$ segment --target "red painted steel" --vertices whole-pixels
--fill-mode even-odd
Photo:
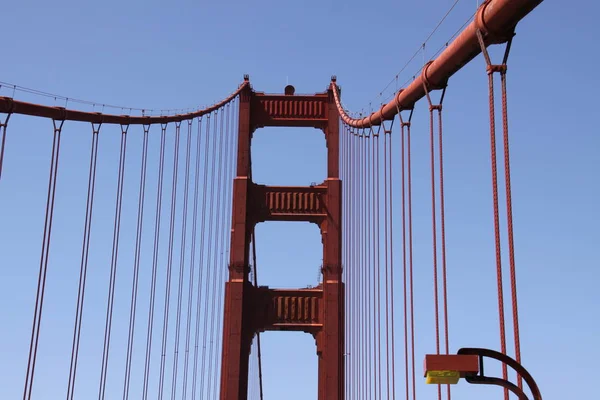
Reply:
[[[270,330],[287,331],[302,331],[308,333],[315,334],[323,328],[323,293],[322,286],[314,288],[309,288],[293,290],[289,289],[271,289],[263,287],[256,289],[254,296],[254,303],[255,317],[257,322],[257,329],[260,331]]]
[[[327,215],[326,210],[325,198],[327,191],[327,184],[310,187],[295,187],[255,185],[252,186],[252,207],[258,222],[270,220],[287,221],[305,221],[320,224]]]
[[[255,92],[252,103],[253,112],[252,117],[252,123],[254,127],[279,126],[312,127],[324,129],[328,123],[328,97],[327,93],[321,93],[313,95],[288,95],[268,94]]]
[[[342,184],[339,173],[339,117],[348,125],[357,128],[367,128],[391,119],[402,110],[409,109],[429,91],[445,87],[449,78],[482,51],[477,34],[483,34],[484,48],[492,44],[501,43],[511,38],[518,22],[540,4],[543,0],[486,0],[479,9],[473,22],[434,60],[425,65],[421,74],[406,88],[395,94],[394,99],[377,111],[362,119],[351,118],[342,108],[339,88],[334,77],[327,92],[310,95],[295,95],[295,87],[287,85],[284,94],[267,94],[253,91],[247,76],[235,92],[217,104],[191,113],[163,116],[131,116],[87,112],[24,102],[0,96],[0,113],[31,115],[55,120],[55,136],[59,135],[64,120],[122,125],[124,130],[130,125],[163,124],[188,120],[213,112],[239,96],[239,115],[237,169],[233,184],[233,204],[229,276],[225,289],[221,385],[220,400],[238,400],[247,398],[250,347],[255,333],[266,330],[302,331],[315,335],[319,373],[318,400],[341,400],[345,398],[344,371],[345,288],[342,279],[341,251],[342,243]],[[256,287],[249,281],[251,236],[256,224],[268,220],[291,221],[308,221],[319,225],[323,244],[323,283],[315,289],[282,290]],[[250,152],[252,134],[258,128],[268,126],[312,127],[324,130],[327,144],[327,179],[319,185],[308,187],[273,187],[253,184],[252,180]],[[476,354],[492,357],[490,353],[472,352],[467,356],[427,356],[426,369],[457,369],[468,372],[466,376],[477,373],[474,362]],[[530,383],[530,376],[513,360],[502,359],[494,352],[496,358],[513,367]],[[498,384],[480,375],[478,383]],[[0,129],[5,130],[8,117]]]
[[[250,124],[250,104],[252,93],[249,85],[240,92],[239,107],[238,152],[237,172],[233,184],[233,201],[229,277],[225,287],[224,317],[220,397],[223,400],[247,399],[249,358],[253,333],[252,326],[248,320],[251,313],[249,292],[252,287],[248,279],[249,269],[249,251],[250,237],[253,230],[248,217],[249,213],[248,204],[250,182],[250,136],[252,131]]]
[[[424,377],[430,371],[446,371],[446,370],[459,372],[460,376],[463,377],[471,375],[476,375],[479,371],[479,357],[475,355],[442,355],[437,354],[433,355],[426,355],[424,362]]]
[[[339,113],[343,121],[350,126],[358,128],[365,128],[381,124],[382,121],[391,119],[401,110],[411,109],[417,101],[425,96],[425,84],[431,90],[441,88],[446,85],[448,79],[481,52],[476,33],[479,29],[484,32],[486,45],[498,43],[505,41],[513,34],[516,24],[544,0],[487,0],[479,9],[474,21],[466,27],[458,37],[434,60],[425,66],[421,74],[406,88],[399,91],[390,102],[385,105],[378,111],[362,119],[351,118],[342,107],[335,78],[332,79],[331,85]]]
[[[61,107],[53,107],[19,101],[8,97],[0,97],[0,113],[15,114],[21,114],[48,118],[61,121],[65,120],[96,123],[131,125],[144,125],[177,122],[188,120],[208,114],[222,107],[234,99],[242,91],[249,86],[249,78],[246,76],[243,83],[233,93],[223,100],[207,108],[189,113],[165,116],[138,116],[118,115],[88,112],[68,109]]]
[[[290,88],[286,89],[286,95],[271,95],[253,92],[248,85],[240,94],[240,104],[237,176],[234,181],[233,222],[229,280],[226,284],[221,383],[221,400],[239,400],[247,398],[249,353],[254,334],[264,330],[293,330],[311,333],[316,338],[319,374],[318,399],[323,400],[342,400],[344,396],[344,285],[342,281],[341,250],[341,181],[339,177],[339,117],[333,91],[311,95],[294,95]],[[249,281],[249,244],[255,224],[266,220],[306,221],[318,224],[321,230],[323,247],[323,284],[316,289],[282,290],[254,287]],[[272,187],[251,183],[250,145],[253,132],[261,126],[285,126],[322,128],[326,136],[328,152],[326,182],[310,187]]]

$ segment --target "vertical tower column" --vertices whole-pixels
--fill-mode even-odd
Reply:
[[[248,86],[240,95],[239,112],[239,125],[237,171],[233,184],[233,203],[229,278],[225,288],[225,297],[221,378],[221,400],[228,400],[247,399],[248,381],[249,357],[253,332],[250,328],[248,306],[250,302],[248,301],[250,286],[249,279],[249,252],[250,234],[252,228],[248,209],[249,192],[251,183],[250,164],[250,141],[251,131],[250,116],[251,90]]]
[[[221,400],[246,400],[248,393],[248,372],[251,343],[255,332],[267,330],[290,331],[302,331],[316,336],[319,372],[318,400],[344,400],[344,285],[342,281],[341,248],[341,183],[339,175],[339,116],[332,91],[310,95],[295,95],[293,86],[287,86],[284,95],[271,95],[253,91],[249,87],[240,94],[238,153],[237,174],[234,183],[234,189],[229,278],[226,284],[221,383]],[[323,284],[314,289],[282,290],[254,287],[249,281],[249,252],[250,234],[255,224],[267,220],[294,221],[306,221],[319,224],[322,233],[323,253]],[[327,180],[321,184],[304,187],[258,185],[252,182],[250,151],[250,142],[254,129],[267,126],[289,126],[318,128],[325,132],[327,147]]]
[[[323,241],[323,274],[324,318],[323,329],[317,336],[317,344],[319,359],[319,400],[342,400],[344,396],[344,361],[343,357],[344,347],[344,285],[342,281],[341,248],[342,244],[341,239],[342,222],[341,213],[341,198],[342,192],[341,181],[339,177],[339,117],[331,89],[328,97],[326,138],[327,148],[327,217],[321,225]]]

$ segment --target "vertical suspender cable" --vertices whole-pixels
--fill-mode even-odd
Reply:
[[[7,131],[7,127],[9,119],[10,119],[11,113],[8,113],[4,121],[5,122],[0,122],[0,133],[1,137],[0,144],[0,178],[1,180],[2,173],[4,156],[6,140]]]
[[[133,355],[134,335],[137,303],[139,275],[141,252],[141,246],[143,227],[144,204],[146,180],[149,130],[150,125],[144,125],[143,130],[143,143],[140,178],[138,202],[138,210],[135,249],[134,254],[134,266],[131,297],[128,336],[126,360],[125,377],[123,391],[123,400],[129,399],[129,392],[131,372],[131,367]]]
[[[443,89],[440,101],[438,105],[433,105],[429,92],[428,84],[424,81],[423,85],[429,105],[430,123],[430,137],[431,179],[432,207],[432,232],[433,242],[434,292],[435,314],[436,346],[436,354],[440,354],[440,339],[439,316],[439,291],[438,276],[437,253],[437,225],[435,179],[435,150],[434,127],[434,110],[438,110],[440,118],[439,126],[440,130],[440,138],[441,136],[441,114],[442,104],[445,93],[445,86]],[[441,243],[444,250],[442,257],[443,264],[443,278],[444,306],[446,310],[446,294],[445,263],[445,244]],[[438,399],[441,399],[441,385],[438,385]],[[443,175],[440,179],[442,183],[441,193],[443,190]],[[448,384],[448,398],[450,398],[450,387]],[[442,231],[442,242],[446,236]],[[442,219],[442,230],[443,232],[444,223]],[[446,341],[448,335],[446,326]],[[443,193],[442,196],[441,204],[443,204]],[[442,167],[440,166],[440,171],[443,171]],[[443,216],[443,208],[441,213]],[[447,311],[445,314],[447,319]]]
[[[86,208],[86,213],[84,227],[81,261],[77,301],[74,326],[70,368],[66,400],[72,400],[74,395],[79,349],[81,331],[83,308],[85,293],[90,239],[92,214],[95,188],[99,132],[101,124],[92,124],[92,140],[88,184]]]
[[[107,306],[102,364],[99,391],[98,398],[101,400],[105,399],[105,394],[109,355],[112,326],[114,300],[118,254],[123,191],[124,181],[125,161],[128,125],[121,125],[121,141],[117,191],[116,198],[116,206],[114,223],[113,238],[111,268],[109,282],[109,290]]]
[[[373,293],[372,300],[372,321],[373,355],[372,359],[373,363],[373,372],[372,376],[373,382],[373,395],[374,399],[380,399],[380,393],[378,381],[379,372],[378,369],[377,356],[379,352],[377,345],[378,304],[377,299],[377,263],[376,259],[377,253],[377,240],[376,223],[377,219],[376,206],[376,196],[377,190],[375,176],[377,167],[375,163],[376,141],[375,131],[370,127],[371,147],[371,160],[370,164],[371,186],[370,190],[371,198],[372,224],[371,223],[372,239],[372,289]]]
[[[365,361],[367,357],[365,342],[365,330],[366,328],[364,318],[363,308],[365,293],[365,283],[364,274],[366,266],[364,262],[365,247],[364,244],[364,216],[365,212],[364,203],[364,193],[365,189],[364,184],[364,131],[362,131],[358,138],[359,142],[359,174],[358,178],[359,188],[358,198],[359,204],[359,225],[358,229],[359,235],[359,272],[358,276],[359,280],[358,310],[359,324],[360,363],[359,368],[361,372],[360,377],[360,397],[365,399],[366,378],[367,380]]]
[[[352,315],[352,294],[351,290],[352,278],[352,266],[350,254],[351,254],[352,244],[350,239],[351,227],[351,187],[352,183],[351,176],[351,142],[350,127],[345,125],[344,135],[345,137],[344,151],[345,155],[345,181],[344,186],[345,194],[344,203],[345,201],[344,210],[345,215],[344,232],[345,237],[344,248],[345,255],[346,293],[346,357],[345,361],[346,373],[346,389],[345,393],[347,398],[351,399],[352,387],[351,375],[352,357],[352,349],[351,345],[353,316]]]
[[[213,122],[212,134],[213,138],[211,157],[211,170],[210,199],[208,221],[208,235],[207,248],[208,246],[206,266],[207,264],[206,291],[206,298],[204,310],[203,346],[200,386],[201,394],[200,398],[204,398],[205,382],[205,378],[209,372],[206,367],[207,346],[209,313],[208,308],[212,293],[210,285],[212,273],[214,272],[211,266],[212,262],[213,238],[213,222],[212,211],[214,208],[214,184],[216,167],[218,134],[217,129],[219,110],[216,110]]]
[[[345,165],[346,156],[345,151],[346,137],[345,135],[346,125],[340,121],[340,143],[339,147],[340,155],[340,178],[342,182],[342,255],[342,279],[345,286],[347,288],[347,267],[346,252],[347,248],[346,237],[346,230],[347,225],[346,220],[346,180]],[[344,347],[343,351],[344,379],[344,393],[348,393],[347,359],[348,329],[348,324],[347,289],[346,289],[344,297]]]
[[[375,250],[376,288],[376,322],[377,354],[377,364],[378,399],[382,399],[382,372],[381,349],[381,274],[380,245],[380,221],[381,217],[380,212],[380,171],[380,160],[379,156],[380,152],[379,145],[379,133],[377,132],[374,137],[375,139],[375,176],[375,205],[374,209],[375,215]]]
[[[176,331],[175,333],[173,369],[171,388],[171,400],[174,400],[176,395],[179,360],[180,335],[181,327],[182,299],[184,281],[185,267],[186,242],[187,234],[188,204],[190,176],[190,161],[191,149],[192,127],[193,120],[188,120],[188,126],[186,146],[185,167],[184,190],[181,236],[180,261],[179,277],[177,293]]]
[[[438,145],[439,147],[439,159],[440,211],[441,238],[442,256],[442,278],[443,296],[444,318],[445,346],[445,354],[449,354],[449,320],[447,294],[447,274],[446,253],[445,220],[445,209],[444,186],[443,157],[442,107],[440,100],[440,105],[438,109],[439,135]],[[451,386],[447,384],[447,395],[449,400],[451,399]]]
[[[213,254],[213,279],[212,284],[213,290],[213,294],[211,302],[210,345],[209,356],[210,354],[209,365],[208,398],[213,398],[216,396],[211,396],[213,386],[216,373],[216,360],[217,356],[214,352],[216,336],[215,326],[216,310],[217,285],[220,274],[219,263],[222,242],[221,237],[221,233],[223,228],[221,222],[221,210],[223,207],[221,199],[222,189],[222,176],[224,157],[223,153],[224,133],[224,125],[225,109],[221,109],[221,115],[219,131],[219,153],[217,187],[216,214],[215,229],[215,251]]]
[[[222,247],[220,267],[220,279],[218,283],[222,289],[227,277],[228,268],[224,268],[228,263],[230,242],[227,235],[231,230],[231,207],[227,207],[226,205],[232,204],[232,185],[234,164],[235,156],[232,151],[234,147],[232,129],[233,129],[232,110],[233,106],[229,102],[226,106],[225,137],[226,143],[223,167],[225,171],[222,187],[224,200],[222,210]],[[218,300],[217,311],[217,320],[216,339],[218,343],[217,350],[215,354],[216,365],[215,374],[215,392],[217,389],[217,382],[219,382],[220,372],[220,350],[222,349],[223,327],[221,315],[223,315],[224,299],[224,294],[222,290],[217,299]]]
[[[198,288],[198,295],[196,305],[196,311],[194,363],[192,378],[192,400],[196,398],[196,389],[198,374],[198,362],[200,350],[200,332],[201,308],[203,296],[208,302],[208,290],[203,291],[204,263],[206,228],[206,219],[208,187],[208,177],[210,149],[211,113],[207,117],[205,137],[206,135],[205,144],[203,178],[203,189],[201,232],[199,261]],[[203,341],[202,354],[202,368],[200,373],[201,377],[200,392],[200,397],[203,398],[204,357],[205,359],[205,344]],[[208,283],[208,276],[210,269],[207,267],[207,276],[206,280]],[[206,312],[204,315],[206,321]],[[212,142],[216,141],[215,137]]]
[[[513,320],[515,351],[516,360],[520,365],[521,361],[520,342],[517,293],[516,278],[516,272],[514,248],[513,220],[512,209],[512,198],[511,183],[510,164],[509,141],[507,106],[506,73],[506,68],[501,69],[502,99],[503,134],[504,152],[505,174],[506,205],[507,209],[507,224],[509,251],[510,273],[511,293]],[[522,376],[518,374],[518,387],[522,390]],[[504,59],[503,65],[506,65],[508,49]],[[507,48],[510,49],[510,41]]]
[[[263,395],[262,372],[261,352],[260,337],[260,333],[258,332],[256,333],[257,347],[258,368],[259,388],[260,400],[264,399]],[[253,227],[252,234],[252,250],[253,264],[254,286],[258,287],[257,273],[256,250],[255,230]]]
[[[386,357],[386,396],[388,400],[390,399],[390,352],[389,329],[389,322],[390,318],[389,313],[389,260],[388,256],[389,246],[388,201],[388,134],[383,121],[381,126],[384,128],[383,149],[384,189],[384,197],[383,201],[384,205],[384,237],[385,277],[384,281],[385,285],[385,335]]]
[[[392,146],[391,135],[394,119],[387,129],[384,120],[381,125],[384,131],[384,230],[385,234],[384,241],[385,263],[385,294],[386,304],[385,308],[386,320],[386,378],[387,398],[395,398],[395,369],[394,360],[395,356],[394,339],[394,299],[393,292],[394,288],[393,263],[393,222],[392,191],[393,187],[392,182],[392,163],[391,152]]]
[[[405,168],[406,164],[405,159],[405,122],[404,122],[398,106],[397,105],[401,128],[401,184],[402,226],[403,281],[403,304],[404,326],[404,343],[405,365],[405,396],[406,400],[409,400],[409,364],[408,341],[408,318],[407,295],[407,268],[406,245],[406,189],[406,182],[405,178],[406,174]]]
[[[165,290],[165,299],[163,317],[163,324],[162,341],[158,399],[162,400],[164,390],[166,361],[166,350],[168,338],[168,332],[171,290],[172,269],[173,259],[173,249],[175,230],[175,223],[177,196],[177,190],[179,163],[180,131],[181,122],[176,122],[173,167],[173,171],[171,195],[170,225],[169,230],[169,240]]]
[[[349,190],[350,196],[349,203],[351,211],[349,214],[350,221],[349,228],[349,243],[351,243],[349,258],[350,271],[349,276],[350,287],[349,294],[351,305],[349,315],[351,317],[350,338],[351,347],[350,358],[351,369],[350,374],[351,389],[349,394],[351,399],[356,398],[356,370],[355,365],[356,353],[355,344],[356,322],[355,324],[356,309],[355,304],[356,300],[355,291],[355,283],[356,285],[355,272],[356,268],[355,259],[356,244],[354,239],[356,230],[355,227],[355,217],[356,213],[355,208],[355,171],[356,167],[355,152],[355,133],[353,128],[350,129],[350,154],[351,158],[349,182]]]
[[[191,335],[192,314],[194,291],[194,284],[195,272],[197,268],[196,262],[196,244],[198,243],[197,234],[198,211],[199,187],[201,148],[201,139],[202,117],[198,117],[197,126],[196,144],[195,161],[194,186],[192,225],[191,240],[190,273],[188,294],[187,315],[186,328],[185,351],[184,374],[183,378],[182,399],[185,400],[187,396],[189,361],[190,351],[189,351]],[[200,287],[197,287],[196,291],[200,297]]]
[[[352,146],[353,164],[352,179],[352,200],[353,204],[352,223],[352,240],[353,244],[352,249],[352,294],[353,308],[352,312],[353,318],[353,326],[352,330],[353,338],[352,365],[353,363],[353,394],[354,398],[360,397],[359,388],[359,362],[360,358],[358,337],[359,327],[357,314],[359,305],[358,296],[358,292],[359,280],[358,275],[359,271],[358,260],[358,218],[359,202],[357,201],[358,191],[358,133],[354,128],[352,136],[353,143]]]
[[[394,247],[393,236],[393,186],[392,142],[392,141],[392,125],[387,133],[389,137],[388,157],[389,163],[389,209],[390,231],[389,243],[390,255],[390,291],[391,313],[391,363],[392,396],[392,399],[395,399],[396,390],[395,383],[396,374],[395,373],[395,321],[394,314],[395,316],[394,281],[394,264],[393,251]]]
[[[495,119],[494,99],[493,74],[489,73],[489,88],[490,126],[491,159],[492,169],[493,204],[494,222],[494,228],[496,255],[496,264],[498,295],[499,319],[500,326],[501,348],[501,352],[506,354],[505,322],[504,305],[503,287],[500,234],[499,208],[498,191],[497,159],[496,150]],[[503,379],[507,380],[507,366],[503,362]],[[505,391],[505,400],[508,400],[509,397],[507,388]]]
[[[372,299],[373,295],[373,282],[372,275],[374,271],[371,256],[373,250],[372,231],[371,227],[373,222],[372,217],[372,197],[373,195],[371,175],[372,163],[371,151],[373,139],[370,131],[369,134],[365,135],[366,141],[366,157],[365,170],[367,183],[365,189],[367,196],[367,223],[365,228],[367,237],[366,241],[367,251],[366,267],[367,276],[366,283],[368,288],[366,301],[364,305],[366,309],[367,319],[367,336],[366,340],[368,357],[367,362],[368,379],[367,384],[367,399],[373,399],[373,374],[374,354],[373,337],[372,333],[373,329]]]
[[[33,385],[40,331],[46,280],[51,239],[51,235],[58,168],[59,155],[61,134],[64,121],[53,120],[54,129],[51,161],[50,168],[43,237],[36,297],[27,369],[23,395],[23,400],[31,400]]]
[[[413,400],[416,400],[416,396],[415,343],[414,305],[413,256],[412,215],[412,178],[411,155],[411,131],[410,116],[407,127],[407,179],[408,201],[408,217],[409,257],[409,267],[410,307],[411,344],[411,356],[412,386]]]
[[[403,297],[404,319],[404,341],[405,363],[405,395],[407,400],[409,399],[410,388],[409,369],[409,354],[413,353],[413,365],[414,363],[414,352],[411,347],[411,353],[409,353],[408,306],[408,284],[407,261],[411,267],[412,253],[407,258],[407,186],[410,176],[407,177],[409,168],[409,163],[410,155],[406,153],[410,146],[405,142],[410,142],[409,134],[412,115],[412,109],[409,115],[408,121],[404,121],[398,106],[397,105],[401,128],[401,170],[402,176],[401,180],[402,188],[401,194],[402,212],[402,226],[403,270]],[[414,364],[411,369],[414,376]],[[410,237],[410,246],[412,243],[412,237]],[[412,269],[411,271],[411,279],[412,277]],[[412,295],[410,299],[412,303]],[[414,388],[413,390],[413,398],[414,396]]]
[[[505,181],[507,215],[511,294],[516,361],[521,363],[518,315],[518,308],[516,288],[516,272],[514,254],[514,246],[510,168],[507,104],[506,81],[507,61],[512,42],[512,36],[508,39],[502,63],[501,65],[492,65],[481,31],[477,29],[476,34],[486,62],[486,70],[488,75],[489,97],[491,150],[492,166],[492,178],[494,201],[494,224],[495,232],[499,311],[501,346],[502,353],[506,354],[506,348],[504,306],[502,279],[501,250],[499,224],[499,215],[496,160],[495,115],[494,86],[493,74],[500,71],[502,88],[502,111]],[[503,379],[507,380],[507,367],[503,363]],[[518,386],[522,389],[522,377],[518,375]],[[508,399],[508,390],[505,389],[505,399]]]
[[[157,200],[156,204],[153,253],[152,270],[150,294],[146,344],[145,363],[142,398],[144,400],[148,399],[149,376],[150,372],[151,356],[153,332],[157,277],[158,261],[158,255],[160,235],[160,227],[162,211],[162,198],[164,170],[166,135],[167,124],[161,124],[161,132],[160,155],[158,176],[157,193]]]
[[[362,267],[361,262],[361,221],[361,212],[362,206],[360,194],[361,192],[361,163],[362,159],[361,155],[362,135],[362,131],[356,131],[355,142],[356,167],[355,178],[356,182],[355,189],[356,214],[355,216],[356,222],[355,227],[356,231],[355,236],[355,246],[356,250],[355,257],[355,292],[354,296],[355,300],[355,319],[356,325],[355,332],[356,354],[355,360],[356,374],[356,397],[360,399],[362,395],[363,377],[362,361],[365,355],[362,352],[362,331],[360,310],[361,306],[361,271]]]

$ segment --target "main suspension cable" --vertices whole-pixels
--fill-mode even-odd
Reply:
[[[377,97],[381,98],[382,94],[396,81],[397,82],[398,78],[418,55],[420,53],[424,51],[426,45],[454,9],[460,0],[455,0],[446,13],[442,17],[434,28],[429,34],[426,39],[422,42],[412,55],[403,65],[399,72],[395,74],[394,78],[391,79],[382,90],[379,91],[379,96],[373,97],[369,102],[369,104],[374,103]],[[453,35],[450,39],[446,40],[446,43],[451,40],[454,36]],[[473,18],[473,15],[471,15],[467,22]],[[361,110],[365,109],[364,105]],[[466,25],[466,23],[462,26]]]
[[[226,98],[205,108],[198,108],[194,111],[188,111],[192,108],[182,109],[153,109],[119,106],[67,97],[0,81],[0,90],[3,86],[13,88],[12,97],[0,97],[0,112],[7,113],[13,112],[28,115],[38,116],[60,120],[68,120],[97,123],[131,125],[166,124],[172,122],[180,122],[190,120],[213,112],[229,103],[241,93],[250,84],[249,77],[245,75],[243,83]],[[50,106],[28,103],[13,99],[17,91],[54,99],[54,106]],[[89,112],[66,108],[69,103],[75,103],[92,106],[95,111]],[[105,108],[121,110],[121,114],[107,114],[103,112]],[[64,101],[63,107],[57,107],[56,100]],[[101,106],[102,112],[96,112],[95,108]],[[130,115],[134,112],[141,115]],[[126,110],[130,113],[125,115]]]

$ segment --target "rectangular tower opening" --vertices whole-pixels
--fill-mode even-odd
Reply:
[[[323,251],[319,227],[315,224],[304,222],[271,222],[261,223],[256,226],[255,231],[257,246],[257,269],[258,285],[278,289],[295,289],[311,287],[315,287],[322,281],[321,270]]]
[[[316,353],[316,346],[314,338],[309,334],[301,332],[265,332],[260,334],[261,350],[263,395],[265,399],[286,399],[290,398],[307,399],[316,399],[318,395],[318,359]],[[255,336],[250,357],[248,392],[249,398],[260,398],[259,394],[257,346]]]
[[[251,146],[252,162],[252,177],[254,182],[259,184],[291,186],[308,186],[312,183],[320,183],[324,181],[327,175],[327,151],[324,132],[319,129],[307,128],[268,127],[258,129],[254,132]]]

